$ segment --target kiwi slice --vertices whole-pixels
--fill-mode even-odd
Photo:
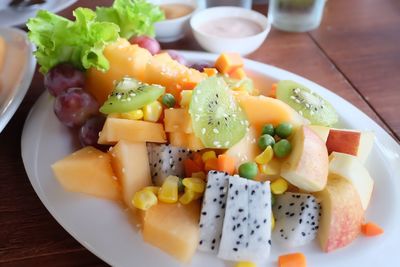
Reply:
[[[331,126],[338,121],[338,117],[337,113],[330,103],[324,99],[319,95],[306,87],[293,81],[287,80],[283,80],[278,83],[276,94],[277,98],[282,101],[289,105],[305,118],[309,120],[312,124],[326,126]]]
[[[111,94],[101,107],[99,111],[105,114],[116,113],[122,113],[129,112],[134,110],[139,109],[152,102],[158,99],[165,92],[165,88],[161,86],[157,85],[149,85],[136,80],[136,79],[129,77],[125,77],[118,82],[115,88]]]
[[[241,88],[244,89],[251,94],[252,92],[253,94],[254,86],[252,79],[248,78],[247,77],[239,80],[240,79],[235,79],[225,75],[220,76],[223,77],[226,83],[228,84],[229,88],[233,90]]]
[[[246,133],[249,124],[243,111],[240,107],[231,93],[229,87],[223,78],[214,76],[207,79],[198,84],[194,89],[189,109],[192,120],[193,129],[196,136],[201,139],[202,143],[208,148],[229,148],[241,140]]]

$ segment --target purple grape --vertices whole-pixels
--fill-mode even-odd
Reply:
[[[197,70],[201,72],[203,72],[203,69],[206,68],[211,68],[215,67],[211,64],[207,62],[201,62],[199,63],[195,63],[189,66],[189,67]]]
[[[129,40],[131,44],[136,44],[141,47],[146,49],[153,55],[159,53],[161,48],[159,42],[156,40],[150,37],[146,36],[137,36],[139,37],[134,37]]]
[[[174,50],[165,50],[161,51],[164,52],[168,53],[171,58],[177,61],[181,64],[183,65],[187,65],[187,62],[185,58],[176,51]]]
[[[88,146],[92,146],[100,148],[100,145],[97,144],[99,133],[102,129],[105,121],[105,117],[101,115],[97,115],[88,119],[81,127],[79,131],[79,140],[81,144],[83,147]]]
[[[60,95],[63,92],[70,88],[77,87],[84,88],[85,77],[84,73],[78,70],[69,64],[63,63],[52,68],[45,76],[44,80],[44,84],[47,89],[51,95],[56,96]]]
[[[91,95],[80,88],[70,88],[55,98],[54,105],[54,111],[59,120],[65,125],[69,127],[78,127],[84,124],[87,119],[92,116],[98,114],[99,105],[95,99]]]

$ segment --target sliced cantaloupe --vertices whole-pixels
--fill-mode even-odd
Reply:
[[[132,199],[135,193],[146,186],[151,185],[151,176],[146,143],[142,142],[140,143],[121,140],[109,151],[109,155],[111,155],[111,163],[115,174],[120,182],[122,189],[123,200],[127,206],[134,210],[136,209],[132,204]]]
[[[134,142],[147,142],[164,143],[167,141],[165,132],[162,124],[138,120],[119,119],[119,118],[108,117],[106,120],[102,130],[99,134],[98,144],[114,145],[121,140],[124,140]]]
[[[200,211],[200,204],[198,201],[194,201],[187,205],[183,205],[179,203],[175,204],[171,204],[159,203],[148,210],[145,214],[143,220],[143,230],[142,232],[144,241],[159,248],[182,262],[189,262],[196,250],[199,240],[199,228],[198,224]]]
[[[51,166],[54,174],[62,186],[69,191],[90,194],[99,197],[115,200],[120,200],[120,187],[111,165],[111,159],[109,155],[92,147],[86,147],[69,155],[63,159],[58,161]]]
[[[105,101],[114,88],[115,82],[121,79],[125,76],[131,76],[143,82],[147,63],[152,57],[149,51],[136,45],[132,45],[125,39],[120,39],[117,41],[107,46],[104,50],[104,55],[109,62],[110,66],[107,71],[103,72],[95,68],[91,68],[87,71],[86,78],[86,88],[98,101],[101,105]]]
[[[4,39],[0,36],[0,72],[2,71],[5,59],[6,49],[6,43]]]
[[[238,68],[236,69],[229,74],[230,77],[236,79],[240,80],[245,78],[247,77],[246,73],[243,68]]]
[[[147,64],[145,82],[152,84],[158,84],[166,87],[166,92],[173,94],[175,98],[179,103],[180,97],[180,92],[183,90],[190,90],[194,88],[198,83],[207,77],[207,75],[196,70],[185,66],[174,60],[166,53],[162,53],[154,56],[151,59]]]
[[[215,63],[215,67],[216,67],[218,71],[224,74],[228,74],[234,71],[238,68],[240,68],[244,66],[244,62],[242,57],[237,53],[222,53],[217,59]]]
[[[270,123],[276,126],[283,122],[289,122],[295,127],[299,126],[306,123],[305,119],[302,117],[288,105],[280,100],[260,95],[261,96],[250,96],[243,94],[234,95],[238,101],[240,105],[244,110],[251,125],[256,129],[257,133],[261,133],[262,127],[266,124]]]
[[[194,133],[190,134],[186,134],[182,132],[171,132],[173,133],[169,133],[169,141],[172,146],[180,147],[188,149],[192,151],[195,151],[200,150],[206,148],[203,144],[200,139],[195,136]]]
[[[188,134],[193,133],[191,117],[187,109],[165,109],[164,112],[164,123],[165,131],[168,132],[181,132],[186,133]]]
[[[248,132],[247,133],[242,139],[242,140],[227,150],[225,153],[226,154],[236,159],[235,164],[236,162],[236,169],[243,163],[251,161],[254,161],[255,157],[259,155],[261,152],[259,148],[257,143],[259,135],[258,135],[256,130],[252,127],[250,127]]]

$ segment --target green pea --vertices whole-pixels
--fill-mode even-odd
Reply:
[[[266,147],[270,146],[274,146],[275,142],[275,140],[272,135],[267,134],[263,134],[259,139],[258,141],[258,145],[261,150],[265,150]]]
[[[176,103],[176,101],[173,95],[169,93],[168,93],[164,95],[163,95],[162,99],[162,103],[168,108],[174,107]]]
[[[262,131],[262,135],[267,134],[273,136],[275,135],[275,130],[273,125],[271,124],[266,124],[265,126],[264,124]]]
[[[276,129],[276,134],[281,138],[286,138],[290,136],[292,132],[293,127],[292,124],[288,123],[282,123],[278,125]]]
[[[258,172],[258,168],[256,163],[252,162],[248,162],[241,164],[239,167],[239,175],[244,178],[250,179],[254,179],[256,176]]]
[[[183,183],[183,179],[181,178],[179,178],[178,183],[178,192],[182,192],[180,193],[184,192],[185,187],[184,187]]]
[[[273,148],[274,152],[274,155],[279,158],[282,158],[288,155],[291,151],[291,145],[289,141],[285,139],[282,139],[276,143]]]
[[[271,194],[271,205],[273,206],[275,204],[276,200],[276,198],[274,194],[272,192]]]

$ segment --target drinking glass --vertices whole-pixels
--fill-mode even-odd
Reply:
[[[243,7],[249,9],[251,9],[252,5],[252,0],[206,0],[206,7],[225,6],[232,6]]]
[[[318,27],[321,21],[326,0],[269,0],[269,7],[268,16],[273,26],[277,28],[285,31],[296,32],[303,32],[312,30]]]

